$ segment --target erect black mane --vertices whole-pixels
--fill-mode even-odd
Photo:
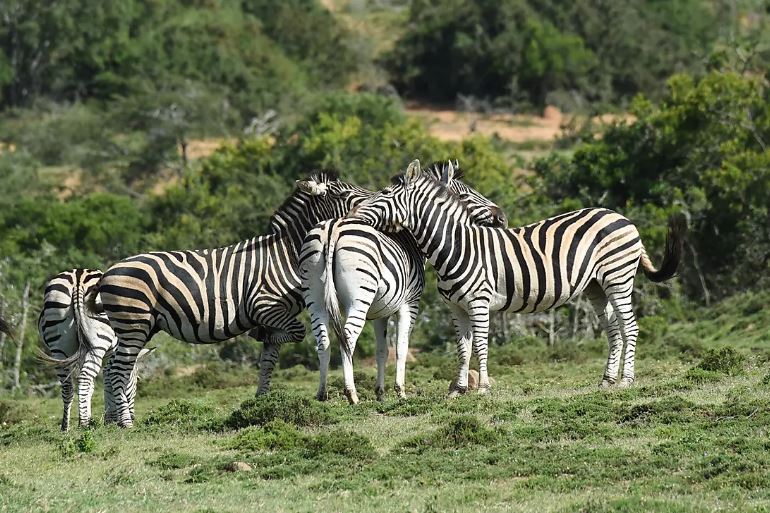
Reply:
[[[434,177],[432,174],[424,172],[420,175],[437,186],[438,190],[436,198],[449,200],[449,202],[460,207],[468,214],[470,214],[470,208],[468,202],[460,197],[445,184],[438,178]],[[390,182],[394,185],[404,185],[404,173],[401,173],[392,177]],[[461,178],[462,175],[455,174],[453,180]],[[430,168],[437,164],[435,163],[428,167]],[[437,165],[441,165],[440,161]]]
[[[289,206],[296,203],[298,199],[310,197],[295,186],[294,187],[290,195],[288,195],[270,218],[267,226],[273,227],[276,219],[285,213]],[[333,169],[320,169],[311,173],[305,180],[312,180],[319,184],[324,183],[328,184],[330,182],[339,180],[339,175],[337,171]]]
[[[436,161],[427,166],[426,170],[429,172],[435,172],[440,177],[443,173],[444,169],[449,165],[450,161],[454,167],[454,173],[453,180],[462,180],[464,177],[464,170],[460,168],[458,160],[450,160],[445,161]]]

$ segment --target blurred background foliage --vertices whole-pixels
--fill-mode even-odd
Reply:
[[[683,321],[729,296],[766,290],[770,266],[770,140],[768,6],[759,0],[604,0],[344,1],[128,0],[121,2],[8,0],[0,3],[0,160],[0,308],[18,329],[23,286],[31,284],[31,304],[23,363],[23,381],[29,385],[51,379],[34,361],[35,322],[46,277],[74,266],[108,267],[111,263],[140,251],[218,246],[263,233],[270,215],[292,189],[295,180],[319,168],[337,168],[345,179],[374,190],[416,157],[424,162],[457,157],[470,183],[505,208],[513,225],[526,224],[571,208],[599,205],[618,210],[636,222],[655,261],[659,261],[668,215],[684,211],[691,229],[680,281],[662,287],[638,280],[638,310],[651,338],[673,319]],[[470,106],[479,114],[539,113],[548,105],[573,114],[558,139],[527,146],[480,133],[457,139],[437,137],[412,111],[414,107],[449,108]],[[599,336],[587,303],[580,303],[543,316],[495,316],[494,339],[498,344],[523,336],[549,343]],[[430,283],[412,345],[422,349],[453,347],[448,315]],[[179,348],[164,337],[159,361],[221,358],[234,364],[255,363],[260,348],[241,339],[215,348]],[[316,365],[313,345],[307,341],[284,349],[281,365]],[[6,384],[15,343],[0,344],[0,387]],[[604,111],[618,115],[598,128],[590,117]],[[372,356],[369,328],[360,343],[362,356]]]

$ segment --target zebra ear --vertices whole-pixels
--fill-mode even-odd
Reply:
[[[453,180],[455,173],[455,167],[450,159],[447,165],[443,166],[442,172],[441,181],[444,185],[448,185]]]
[[[297,180],[295,183],[298,189],[312,196],[324,196],[327,192],[327,188],[325,183],[318,183],[313,180]]]
[[[420,163],[418,159],[414,159],[409,165],[404,175],[407,188],[411,188],[421,173]]]

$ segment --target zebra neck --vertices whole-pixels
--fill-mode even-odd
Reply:
[[[424,214],[418,214],[413,232],[418,247],[423,255],[433,266],[440,275],[460,250],[460,243],[466,239],[464,231],[469,230],[467,215],[460,212],[452,212],[447,204],[434,205],[442,211],[437,215],[432,209],[428,209]]]

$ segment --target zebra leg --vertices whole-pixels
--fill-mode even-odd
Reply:
[[[605,388],[614,385],[617,381],[622,345],[622,340],[619,326],[615,311],[609,301],[606,294],[596,282],[592,282],[586,289],[587,295],[598,318],[600,325],[607,335],[608,343],[608,357],[600,387]]]
[[[618,386],[625,388],[633,384],[635,380],[635,348],[639,330],[636,320],[631,301],[633,290],[633,281],[630,283],[618,288],[613,287],[608,290],[608,294],[609,300],[616,313],[620,329],[620,333],[625,346],[623,368],[621,380]]]
[[[490,318],[489,304],[485,301],[481,301],[470,304],[469,308],[470,312],[470,319],[473,341],[473,350],[476,354],[479,362],[479,375],[478,394],[485,394],[489,391],[490,387],[488,372],[488,337]]]
[[[396,353],[396,361],[395,392],[399,398],[405,398],[405,369],[410,336],[417,314],[419,302],[402,305],[399,312]]]
[[[389,351],[386,338],[388,317],[376,319],[373,322],[376,344],[377,380],[376,378],[375,392],[377,400],[382,402],[385,391],[385,373],[388,355]]]
[[[101,370],[104,351],[102,348],[95,348],[87,354],[81,367],[78,377],[78,400],[79,424],[81,428],[87,427],[91,424],[92,416],[91,405],[94,388],[95,379]]]
[[[105,407],[104,422],[105,424],[116,423],[118,419],[116,404],[114,398],[114,393],[112,388],[111,369],[114,357],[114,353],[111,353],[107,356],[108,360],[104,367],[103,377],[104,387],[104,403]]]
[[[129,428],[133,427],[132,380],[132,374],[135,368],[137,358],[148,338],[142,333],[136,333],[135,339],[129,339],[123,335],[119,335],[119,341],[110,368],[110,384],[117,411],[117,418],[119,427]]]
[[[450,399],[467,392],[468,386],[468,373],[471,355],[471,350],[472,332],[470,328],[470,319],[467,312],[459,306],[453,304],[449,304],[453,314],[453,322],[458,338],[457,346],[458,358],[458,372],[448,396]]]
[[[268,334],[265,338],[260,363],[259,383],[256,396],[269,392],[270,388],[271,377],[279,358],[279,352],[281,345],[285,342],[298,342],[303,340],[305,333],[305,329],[304,324],[294,317],[287,320],[284,325],[275,327],[271,326],[268,329]]]
[[[61,394],[63,402],[63,414],[61,424],[61,431],[65,432],[69,430],[70,424],[70,413],[74,395],[74,379],[73,374],[74,370],[71,366],[70,368],[62,368],[58,369],[57,374],[61,384]]]
[[[348,399],[349,403],[353,405],[358,404],[359,400],[357,394],[354,380],[353,363],[353,355],[358,338],[362,330],[366,320],[366,313],[369,307],[368,304],[362,304],[361,307],[351,306],[346,317],[346,322],[344,328],[344,340],[340,340],[344,385],[344,394]],[[347,349],[342,345],[347,344]]]
[[[319,385],[316,397],[317,400],[324,401],[328,399],[327,383],[330,358],[330,341],[328,329],[328,318],[324,309],[317,311],[312,308],[310,312],[312,329],[316,340],[316,347],[319,360]]]

